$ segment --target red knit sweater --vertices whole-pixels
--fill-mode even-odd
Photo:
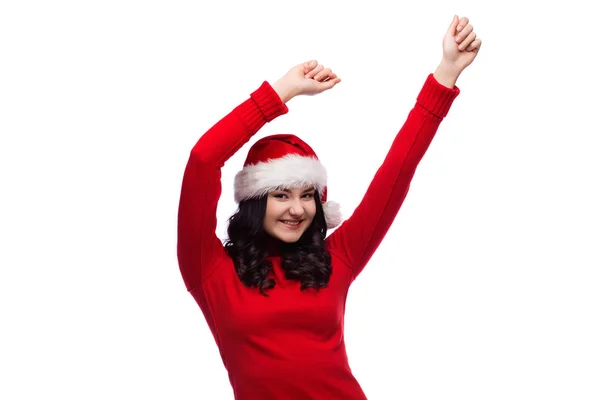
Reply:
[[[278,257],[271,257],[276,285],[265,298],[257,289],[244,286],[237,276],[232,262],[215,233],[217,204],[221,193],[221,169],[226,161],[266,123],[288,112],[288,108],[266,81],[243,102],[205,133],[193,148],[183,178],[178,217],[178,259],[184,282],[201,309],[216,341],[237,400],[332,399],[354,400],[367,398],[349,368],[344,341],[344,323],[345,303],[349,287],[367,263],[387,232],[405,198],[416,169],[459,90],[446,88],[429,75],[406,121],[393,142],[388,154],[354,213],[325,240],[332,257],[332,273],[328,287],[317,292],[313,289],[299,291],[300,282],[285,279]]]

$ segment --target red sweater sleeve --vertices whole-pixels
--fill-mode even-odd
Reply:
[[[406,121],[396,136],[386,157],[373,179],[365,195],[352,215],[333,233],[326,240],[329,250],[353,269],[354,279],[361,272],[381,242],[395,218],[407,194],[412,178],[419,163],[430,144],[442,120],[446,116],[453,101],[460,92],[457,87],[451,89],[442,85],[430,74],[420,92],[414,107],[410,112]]]
[[[266,80],[248,99],[234,109],[205,133],[193,147],[185,169],[182,185],[178,212],[177,253],[180,270],[188,290],[193,290],[213,269],[226,254],[223,245],[215,233],[217,222],[216,214],[218,201],[221,194],[221,169],[226,161],[238,150],[266,123],[283,114],[288,113],[288,108]]]

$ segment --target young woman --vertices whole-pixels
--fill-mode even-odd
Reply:
[[[475,59],[481,44],[467,18],[455,16],[443,39],[443,58],[436,71],[428,76],[406,121],[393,142],[388,154],[354,213],[334,232],[326,238],[327,229],[338,226],[341,220],[336,204],[327,201],[326,173],[313,150],[295,135],[276,135],[263,138],[252,145],[242,170],[235,176],[234,187],[239,209],[229,220],[228,239],[223,245],[215,234],[217,205],[221,192],[221,169],[226,161],[266,123],[289,111],[285,103],[295,96],[316,94],[334,87],[341,79],[314,60],[295,66],[272,86],[266,81],[244,101],[203,135],[192,150],[183,178],[178,220],[178,258],[181,272],[187,288],[199,305],[215,338],[237,400],[330,399],[366,399],[348,364],[344,341],[344,310],[349,287],[363,269],[382,240],[406,196],[413,174],[459,91],[455,83],[460,74]]]

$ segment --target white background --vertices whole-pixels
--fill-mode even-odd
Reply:
[[[535,5],[535,1],[483,1],[341,2],[220,1],[48,1],[4,0],[0,12],[0,399],[233,399],[227,375],[201,311],[183,285],[176,260],[176,220],[181,180],[189,152],[199,136],[251,94],[265,80],[272,83],[296,64],[315,58],[343,78],[337,88],[314,97],[298,97],[287,103],[291,111],[268,125],[225,166],[218,234],[224,238],[225,220],[235,209],[230,187],[251,143],[268,134],[294,132],[312,145],[330,172],[329,198],[341,202],[346,217],[356,207],[413,104],[424,80],[441,59],[441,40],[454,14],[469,16],[483,44],[480,55],[458,80],[460,94],[419,167],[401,212],[373,259],[349,291],[346,320],[346,344],[352,369],[370,399],[600,399],[600,219],[598,123],[598,31],[593,13],[583,0]]]

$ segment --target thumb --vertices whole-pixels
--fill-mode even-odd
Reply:
[[[453,36],[456,34],[456,28],[458,24],[459,20],[459,19],[457,15],[454,15],[453,19],[448,29],[447,33]]]

